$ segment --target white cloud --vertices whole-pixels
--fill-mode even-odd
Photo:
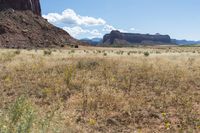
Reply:
[[[135,28],[130,28],[131,31],[135,31]]]
[[[53,23],[59,22],[57,21],[62,19],[62,16],[56,13],[50,13],[48,15],[44,15],[42,16],[50,22]]]
[[[76,27],[63,27],[63,29],[67,31],[68,33],[69,31],[69,34],[73,36],[74,37],[75,37],[80,34],[85,33],[89,32],[87,31],[89,30],[85,30],[78,26],[74,26]]]
[[[101,18],[96,18],[87,16],[83,16],[76,14],[77,13],[73,10],[71,9],[68,9],[64,10],[61,14],[55,13],[50,13],[46,15],[43,15],[43,17],[47,19],[49,22],[57,24],[61,23],[67,25],[78,25],[93,26],[102,25],[106,24],[105,20],[104,20]]]
[[[103,29],[102,31],[107,32],[111,32],[113,30],[117,30],[121,32],[128,32],[126,30],[122,29],[115,28],[114,26],[106,24]]]
[[[113,30],[116,30],[116,28],[110,25],[106,24],[103,29],[102,31],[109,32]]]
[[[92,30],[84,29],[78,26],[74,26],[76,27],[63,27],[63,29],[70,33],[73,37],[77,37],[82,34],[88,34],[88,38],[101,37],[103,36],[101,32],[99,30],[95,29]]]
[[[66,9],[61,13],[48,13],[47,15],[43,15],[43,17],[47,19],[50,23],[54,24],[57,26],[62,28],[68,32],[74,37],[76,38],[83,37],[89,38],[96,37],[101,37],[106,33],[110,32],[113,30],[118,30],[122,32],[128,32],[125,30],[116,28],[113,26],[108,24],[105,20],[101,18],[97,18],[88,16],[82,16],[76,13],[74,10],[70,9]]]

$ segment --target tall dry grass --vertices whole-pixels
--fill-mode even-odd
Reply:
[[[68,50],[52,50],[48,57],[42,50],[34,51],[29,51],[21,50],[19,53],[14,50],[1,50],[0,55],[0,128],[0,132],[5,133],[14,132],[40,132],[44,133],[65,132],[92,132],[142,132],[146,133],[157,132],[200,132],[200,60],[198,52],[194,53],[192,48],[178,48],[169,49],[136,48],[132,49],[100,49]],[[147,56],[143,55],[146,51],[150,54]]]

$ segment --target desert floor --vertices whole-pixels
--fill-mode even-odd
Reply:
[[[37,133],[99,133],[115,133],[119,132],[130,133],[164,133],[187,132],[196,133],[200,132],[200,47],[163,47],[117,48],[83,47],[76,49],[55,49],[33,50],[0,49],[0,133],[30,133]]]

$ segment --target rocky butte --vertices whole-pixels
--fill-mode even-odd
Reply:
[[[51,48],[60,47],[71,46],[75,46],[77,47],[80,43],[80,42],[73,38],[65,31],[51,24],[45,19],[41,17],[41,13],[40,2],[39,0],[0,0],[0,47],[5,48]]]
[[[158,34],[154,35],[146,34],[130,33],[121,33],[120,31],[114,30],[109,34],[106,34],[103,38],[103,44],[111,45],[114,44],[119,45],[117,44],[126,45],[142,44],[146,45],[145,44],[157,45],[156,44],[160,45],[165,44],[171,44],[171,39],[169,35],[162,35]]]
[[[40,16],[41,16],[41,12],[40,1],[38,0],[0,0],[0,9],[3,10],[11,8],[15,10],[30,10],[34,13]]]

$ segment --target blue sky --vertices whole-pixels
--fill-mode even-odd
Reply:
[[[83,38],[102,37],[105,33],[109,33],[111,29],[112,30],[117,29],[123,32],[144,33],[148,33],[153,34],[157,33],[164,34],[169,34],[172,38],[194,40],[200,40],[200,0],[78,0],[61,0],[57,1],[49,0],[41,0],[43,16],[49,20],[52,23],[66,30],[73,36],[76,38]]]

